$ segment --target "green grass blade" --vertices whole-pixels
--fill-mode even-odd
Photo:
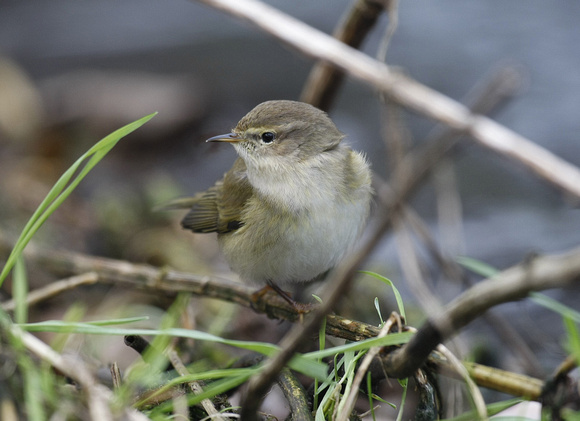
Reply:
[[[563,317],[569,318],[577,323],[580,323],[580,312],[569,307],[557,301],[542,293],[532,292],[530,295],[530,299],[535,303],[552,311],[559,314]]]
[[[499,273],[499,270],[490,265],[479,260],[464,256],[461,256],[456,258],[457,263],[473,272],[478,274],[487,278],[491,277]]]
[[[192,396],[190,399],[195,401],[188,404],[192,405],[196,404],[205,398],[210,398],[218,394],[223,393],[244,382],[251,376],[259,371],[260,367],[252,367],[250,368],[240,368],[212,370],[201,373],[177,377],[171,380],[162,387],[156,390],[155,393],[147,396],[147,400],[150,400],[156,396],[160,395],[174,387],[189,382],[215,380],[205,385],[203,394]],[[144,403],[139,402],[134,406],[139,407]]]
[[[577,327],[575,321],[568,317],[563,318],[564,323],[567,334],[568,349],[574,358],[577,365],[580,361],[580,334]]]
[[[366,350],[372,347],[379,346],[389,346],[402,344],[408,342],[415,333],[409,332],[404,332],[402,333],[393,333],[381,338],[373,338],[325,349],[304,354],[304,357],[310,359],[318,359],[350,351],[357,351]]]
[[[188,406],[192,406],[200,403],[203,399],[210,398],[219,394],[221,394],[238,386],[247,381],[249,377],[256,371],[252,371],[247,373],[242,374],[232,377],[226,377],[206,385],[203,392],[197,395],[190,395],[188,398]],[[167,401],[156,407],[152,412],[150,416],[151,419],[156,419],[155,417],[164,413],[167,413],[171,411],[173,407],[173,401]],[[139,403],[135,406],[139,407]]]
[[[390,286],[393,290],[398,307],[400,315],[406,319],[403,300],[399,292],[392,281],[385,277],[374,272],[368,271],[361,271],[361,273],[368,275],[380,280]]]
[[[153,113],[121,128],[110,134],[98,142],[76,161],[58,180],[34,213],[26,225],[7,260],[5,265],[0,274],[0,286],[1,286],[26,246],[37,231],[48,218],[62,203],[78,185],[82,180],[101,159],[116,145],[118,141],[144,124],[157,114]],[[82,169],[79,168],[88,158],[88,161]],[[78,173],[74,180],[73,176]]]
[[[487,410],[488,416],[492,416],[501,412],[523,401],[519,398],[514,398],[516,399],[512,399],[498,402],[487,405]],[[476,417],[476,411],[470,411],[463,414],[453,418],[445,419],[445,421],[473,421]],[[497,419],[506,418],[504,417],[497,417]],[[529,418],[520,418],[523,420]],[[515,419],[512,416],[511,419]]]
[[[273,356],[280,350],[278,346],[268,343],[225,339],[205,332],[179,328],[159,329],[155,330],[151,329],[119,328],[111,328],[85,323],[73,323],[56,320],[36,323],[31,323],[19,325],[22,329],[33,332],[57,332],[124,336],[125,335],[145,335],[175,337],[179,337],[224,344],[260,353],[267,356]],[[317,362],[315,358],[297,354],[289,362],[289,367],[295,370],[314,378],[324,379],[326,376],[327,365]]]
[[[14,314],[15,323],[27,323],[28,308],[26,300],[28,292],[28,281],[24,261],[22,257],[19,257],[16,261],[14,273],[13,290],[13,296],[16,304]]]

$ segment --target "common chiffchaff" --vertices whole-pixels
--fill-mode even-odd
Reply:
[[[281,100],[264,102],[244,116],[230,133],[209,138],[206,142],[227,142],[232,144],[239,156],[225,176],[208,190],[182,202],[193,206],[182,222],[182,226],[197,233],[217,232],[219,245],[232,270],[245,282],[257,285],[273,284],[285,287],[315,279],[336,265],[352,246],[363,229],[368,217],[372,194],[370,169],[364,157],[341,142],[344,136],[336,127],[326,113],[308,104],[292,101]]]

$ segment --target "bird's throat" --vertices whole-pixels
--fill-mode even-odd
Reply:
[[[257,193],[274,204],[291,211],[299,211],[332,205],[336,194],[335,182],[340,173],[333,170],[337,167],[316,161],[297,162],[281,164],[279,160],[272,158],[261,158],[259,163],[254,162],[250,163],[246,161],[248,178],[251,185],[255,188]]]

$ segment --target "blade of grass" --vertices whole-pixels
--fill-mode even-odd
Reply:
[[[544,294],[534,292],[530,294],[531,300],[535,303],[565,317],[569,318],[573,320],[577,323],[580,323],[580,312],[571,308]]]
[[[239,368],[210,370],[205,372],[177,377],[169,381],[164,385],[155,391],[155,393],[147,395],[147,401],[149,401],[157,396],[161,395],[172,388],[189,382],[198,381],[216,380],[205,385],[204,390],[204,396],[210,398],[218,394],[226,391],[233,387],[237,386],[245,381],[261,369],[258,367],[251,367],[249,368]],[[144,401],[136,402],[135,406],[139,408],[143,405]],[[225,380],[221,384],[217,384],[216,388],[217,379],[221,379]],[[200,402],[195,402],[195,404]]]
[[[487,405],[487,412],[490,417],[513,406],[523,401],[519,398],[512,399],[494,403]],[[445,419],[445,421],[471,421],[475,419],[476,415],[475,411],[470,411],[456,417],[452,418]],[[530,419],[528,418],[519,418],[522,419]],[[501,419],[498,416],[497,419]],[[496,420],[496,418],[493,419]]]
[[[577,365],[580,363],[580,334],[576,325],[575,321],[570,318],[565,316],[563,319],[565,327],[567,334],[567,343],[569,352],[573,355]]]
[[[32,237],[49,217],[62,203],[78,185],[82,180],[94,167],[117,143],[122,138],[134,131],[155,116],[158,113],[153,113],[123,127],[110,134],[98,142],[77,160],[58,180],[34,213],[26,225],[7,260],[5,265],[0,274],[0,286],[1,286],[26,246],[30,241]],[[88,162],[81,169],[81,166],[88,158]],[[73,179],[73,177],[78,171],[78,175]]]
[[[349,351],[354,351],[367,350],[372,347],[381,346],[388,346],[404,344],[408,342],[414,334],[413,332],[403,332],[401,333],[393,333],[381,338],[372,338],[339,346],[323,350],[310,352],[304,355],[305,358],[314,359],[322,358]]]
[[[16,261],[14,271],[13,294],[16,305],[15,306],[14,318],[17,323],[27,323],[28,308],[26,300],[28,292],[28,283],[24,259],[20,256]]]
[[[497,269],[490,265],[476,259],[464,256],[461,256],[456,258],[457,263],[470,270],[475,273],[488,278],[493,276],[500,272]]]
[[[246,373],[232,377],[225,377],[210,384],[206,385],[203,392],[197,395],[188,395],[188,406],[192,406],[200,403],[203,399],[210,398],[219,394],[221,394],[240,385],[248,380],[254,371],[253,370]],[[155,416],[161,414],[170,412],[173,407],[173,401],[167,401],[158,406],[151,412],[150,419],[159,419]],[[138,407],[139,403],[136,406]]]
[[[403,300],[399,292],[392,281],[385,277],[374,272],[368,271],[361,271],[361,273],[368,275],[380,280],[390,286],[393,290],[398,307],[400,315],[405,319],[406,319]]]
[[[187,329],[175,328],[152,330],[154,329],[116,328],[109,328],[102,326],[97,326],[85,323],[70,323],[57,320],[35,323],[31,323],[20,325],[21,328],[28,331],[60,332],[123,336],[128,335],[145,335],[188,338],[224,344],[260,353],[267,356],[271,356],[280,351],[279,347],[268,343],[233,340],[226,339],[200,331]],[[324,379],[326,376],[327,365],[317,362],[314,357],[308,357],[298,354],[289,362],[289,367],[295,370],[314,378]]]

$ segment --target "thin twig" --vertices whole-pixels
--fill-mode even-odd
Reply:
[[[390,0],[387,6],[389,21],[384,35],[379,46],[377,54],[377,59],[381,62],[386,63],[386,57],[389,46],[398,26],[398,22],[399,0]]]
[[[502,125],[488,118],[470,113],[466,107],[446,96],[390,68],[384,64],[304,23],[287,15],[272,7],[255,0],[197,0],[202,3],[231,14],[252,24],[306,55],[332,64],[353,77],[389,95],[391,99],[419,113],[469,135],[482,145],[516,161],[524,165],[540,177],[552,183],[571,195],[580,197],[580,172],[578,168]]]
[[[387,3],[387,8],[391,0],[380,1],[372,0],[356,0],[336,28],[333,33],[334,38],[354,48],[358,48],[364,39],[376,23],[381,13],[386,5],[382,3]],[[315,64],[311,71],[303,88],[301,96],[301,101],[309,103],[323,110],[329,110],[343,81],[345,76],[344,72],[333,66],[321,60]],[[388,20],[391,21],[390,15]]]
[[[29,292],[26,299],[27,306],[31,306],[40,302],[51,298],[68,290],[74,289],[82,285],[91,285],[97,283],[98,279],[98,275],[94,272],[86,273],[74,276],[54,282],[42,288]],[[16,303],[14,299],[1,303],[0,306],[4,311],[12,311],[15,309]]]
[[[122,378],[119,367],[117,362],[113,362],[110,366],[111,377],[114,389],[118,389],[121,387],[122,383]]]
[[[189,373],[176,351],[172,349],[167,352],[167,356],[169,360],[174,368],[181,376],[185,376],[189,375]],[[227,421],[219,412],[215,407],[213,403],[210,399],[206,398],[200,402],[202,406],[210,418],[219,421]],[[200,383],[196,381],[189,381],[188,385],[195,396],[204,392]]]

